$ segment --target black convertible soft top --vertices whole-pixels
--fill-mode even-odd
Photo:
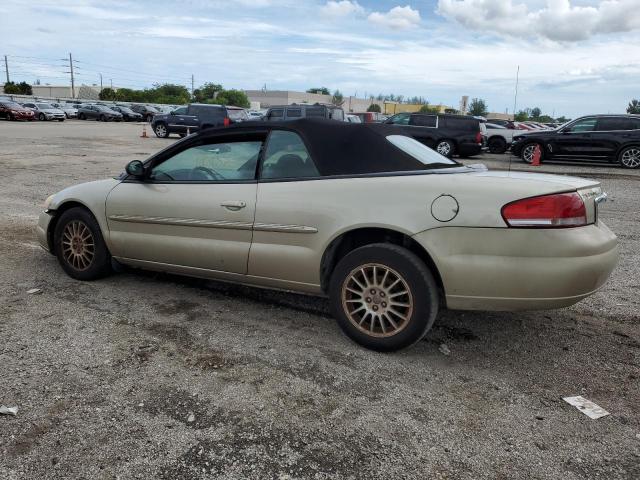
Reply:
[[[367,124],[359,124],[323,119],[304,118],[297,120],[282,122],[272,122],[253,121],[237,123],[229,127],[211,129],[202,132],[203,137],[210,133],[217,134],[269,130],[292,130],[302,137],[321,176],[372,174],[378,173],[411,171],[460,166],[454,162],[443,159],[443,163],[430,164],[426,165],[394,145],[385,138],[389,135],[403,135],[392,125],[371,123]]]

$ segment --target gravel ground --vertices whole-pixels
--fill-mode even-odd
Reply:
[[[545,164],[537,170],[599,178],[611,198],[599,215],[620,237],[621,261],[607,285],[594,296],[568,309],[526,313],[442,313],[427,339],[408,351],[392,354],[370,353],[347,340],[330,317],[325,300],[150,273],[127,272],[94,283],[81,283],[66,277],[54,258],[37,247],[34,228],[42,202],[50,194],[72,184],[118,174],[129,159],[143,158],[169,144],[173,139],[140,139],[141,125],[69,121],[62,123],[0,123],[0,328],[0,404],[20,407],[17,416],[0,416],[0,479],[125,479],[408,478],[521,479],[640,478],[640,255],[640,173],[603,166]],[[610,411],[611,415],[594,421],[561,400],[563,396],[582,395]],[[508,168],[509,154],[472,159],[469,163],[484,162],[492,168]],[[440,353],[439,345],[446,344],[451,354]],[[528,169],[516,159],[511,168]]]

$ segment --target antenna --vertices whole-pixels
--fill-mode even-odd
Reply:
[[[515,121],[516,110],[517,104],[518,87],[519,79],[519,70],[520,68],[518,64],[517,69],[516,78],[515,89],[514,102],[513,115],[513,119],[515,123]],[[514,152],[510,151],[509,165],[508,169],[509,173],[511,169],[511,165],[513,157],[513,153]]]

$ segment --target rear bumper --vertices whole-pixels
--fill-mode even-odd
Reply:
[[[52,247],[49,243],[48,235],[48,231],[50,223],[54,215],[46,211],[42,211],[39,217],[37,228],[36,226],[37,239],[41,247],[52,254]]]
[[[455,227],[434,229],[413,236],[431,255],[442,278],[448,308],[466,310],[533,310],[565,307],[574,304],[595,292],[606,282],[618,261],[617,237],[600,221],[598,224],[575,228],[558,229],[468,228]]]

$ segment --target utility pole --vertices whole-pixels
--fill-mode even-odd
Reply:
[[[194,76],[192,73],[191,78],[191,95],[193,98],[194,90]]]
[[[519,79],[519,64],[517,68],[516,82],[515,87],[514,106],[513,112],[514,120],[515,121],[516,110],[517,102],[518,87]]]
[[[5,68],[6,74],[6,82],[9,83],[10,81],[8,65],[7,55],[4,55]]]
[[[69,62],[70,70],[71,88],[72,98],[76,98],[75,91],[74,71],[72,55],[73,54],[69,53]]]
[[[99,73],[100,79],[100,92],[102,92],[103,88],[103,77],[101,73]]]
[[[110,86],[113,91],[113,81],[114,80],[110,79]]]

